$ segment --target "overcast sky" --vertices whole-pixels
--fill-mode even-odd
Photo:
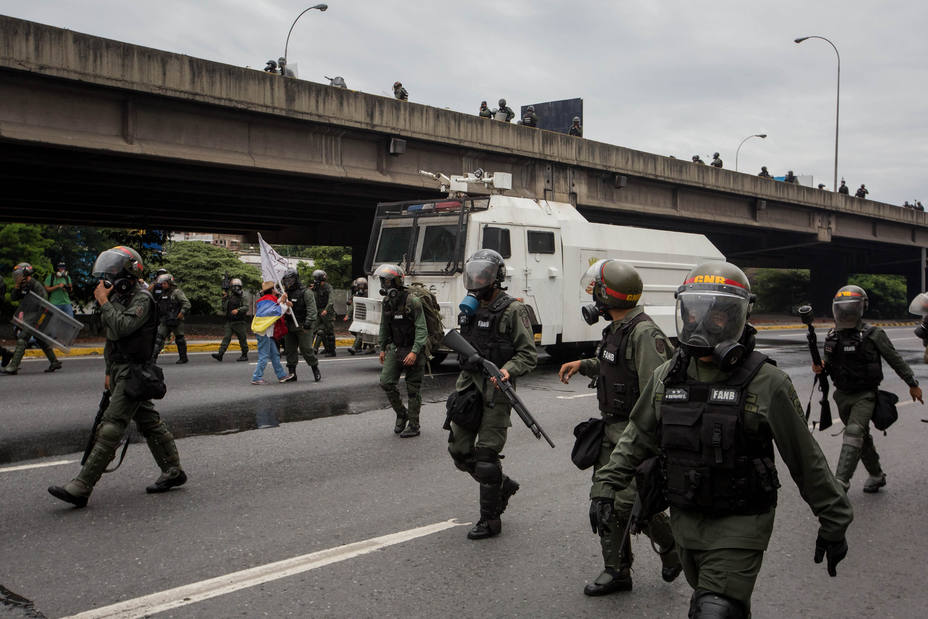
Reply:
[[[584,132],[587,138],[649,152],[688,159],[697,152],[706,160],[718,150],[728,169],[734,169],[737,146],[745,136],[768,133],[766,140],[752,138],[740,149],[739,170],[755,173],[765,164],[775,176],[789,169],[832,187],[834,164],[836,57],[831,45],[819,39],[795,44],[797,36],[818,35],[832,39],[841,54],[840,146],[838,175],[854,190],[865,182],[873,199],[896,204],[919,199],[928,205],[928,35],[928,4],[923,0],[843,1],[661,0],[470,0],[330,0],[328,12],[310,11],[297,22],[290,40],[289,60],[297,66],[300,78],[327,83],[322,76],[342,75],[351,89],[387,95],[396,79],[407,87],[412,101],[475,114],[481,100],[506,98],[513,110],[526,103],[580,97],[584,98]],[[0,0],[0,13],[99,36],[260,70],[267,59],[281,57],[290,23],[312,0]]]

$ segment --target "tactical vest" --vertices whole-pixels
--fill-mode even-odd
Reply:
[[[288,292],[288,300],[292,301],[292,309],[299,328],[303,328],[305,324],[307,313],[307,307],[305,299],[305,287],[300,285],[292,295],[289,289]]]
[[[132,295],[139,294],[143,295],[149,300],[149,314],[145,323],[136,331],[113,342],[113,353],[110,360],[116,363],[144,363],[151,360],[154,350],[159,318],[159,311],[152,295],[148,290],[139,289]],[[131,303],[131,297],[128,302]]]
[[[600,373],[597,383],[597,393],[600,410],[604,415],[617,418],[617,420],[626,420],[640,395],[638,377],[635,365],[625,362],[630,335],[638,323],[651,320],[647,314],[643,312],[612,332],[610,326],[603,330],[603,338],[596,352],[600,363]]]
[[[159,317],[162,322],[168,319],[176,318],[180,311],[181,304],[175,297],[175,290],[173,289],[168,293],[163,293],[158,299],[156,303]]]
[[[460,334],[479,352],[480,356],[501,367],[512,358],[515,352],[513,342],[499,332],[499,323],[506,309],[515,299],[500,291],[497,298],[486,307],[481,306],[472,317],[459,316]]]
[[[384,315],[392,340],[398,351],[407,352],[411,351],[415,338],[415,324],[412,312],[407,303],[409,293],[405,291],[383,303]]]
[[[838,389],[848,392],[854,392],[877,389],[883,378],[881,357],[877,348],[871,337],[875,327],[864,325],[862,330],[850,329],[830,330],[826,337],[824,347],[829,375]]]
[[[330,288],[324,281],[314,286],[313,290],[317,307],[319,311],[323,311],[329,304],[329,292]]]
[[[713,517],[766,513],[776,505],[779,483],[774,461],[772,437],[766,432],[761,433],[758,427],[745,427],[745,410],[748,386],[767,360],[766,356],[755,351],[750,354],[726,381],[718,383],[701,383],[687,376],[685,382],[666,382],[660,407],[661,413],[660,440],[667,498],[670,505],[680,509],[700,512]]]
[[[225,300],[226,304],[225,311],[226,309],[226,316],[227,320],[232,322],[245,321],[245,313],[241,309],[243,305],[243,295],[238,295],[232,294]],[[239,309],[238,313],[234,315],[231,313],[233,309]]]

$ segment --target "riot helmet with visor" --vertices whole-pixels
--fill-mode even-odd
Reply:
[[[868,298],[866,292],[858,286],[848,285],[840,288],[835,295],[832,306],[833,315],[836,329],[843,329],[856,328],[864,313],[868,308]]]

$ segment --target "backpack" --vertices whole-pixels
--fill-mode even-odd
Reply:
[[[444,337],[444,329],[442,321],[441,310],[436,298],[422,283],[413,283],[408,286],[408,293],[419,300],[423,308],[425,316],[428,334],[426,352],[429,356],[433,350],[434,351],[438,349]]]

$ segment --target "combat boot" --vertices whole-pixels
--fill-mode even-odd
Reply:
[[[882,487],[886,486],[886,477],[885,473],[881,473],[878,475],[870,475],[866,481],[863,488],[863,492],[868,493],[877,493]]]
[[[624,567],[619,569],[606,567],[592,583],[586,585],[583,591],[585,595],[592,596],[601,596],[620,591],[628,591],[632,590],[633,586],[629,567]]]
[[[187,482],[187,477],[184,471],[177,467],[171,467],[160,475],[158,479],[153,484],[146,487],[146,493],[161,493],[182,485]]]
[[[858,441],[863,442],[855,437],[849,437],[845,430],[845,435],[835,472],[835,477],[845,489],[849,489],[850,481],[856,469],[860,456],[860,446],[853,444]]]
[[[311,366],[315,382],[319,382],[321,380],[322,376],[318,365],[313,365],[315,366]]]
[[[48,492],[54,497],[64,501],[70,503],[79,508],[85,507],[88,501],[91,491],[85,484],[75,479],[70,482],[63,487],[57,486],[52,486],[48,487]]]
[[[0,367],[6,367],[10,362],[14,354],[4,348],[0,347]]]
[[[467,539],[476,540],[488,538],[498,535],[501,531],[501,520],[498,518],[482,518],[467,532]]]
[[[514,480],[508,477],[504,477],[501,487],[500,500],[500,516],[507,508],[509,499],[520,489],[520,485]]]
[[[57,370],[62,368],[61,362],[57,360],[50,362],[50,366],[43,371],[46,373],[51,373]]]
[[[238,362],[247,362],[248,360],[248,354],[247,352],[243,352],[236,360]]]
[[[187,350],[187,344],[185,339],[181,341],[176,341],[178,352],[179,357],[175,364],[183,364],[188,363]]]
[[[292,381],[296,381],[297,379],[297,375],[296,371],[297,367],[296,365],[289,365],[289,364],[285,367],[287,367],[288,373],[288,379],[291,375],[292,377]]]
[[[215,353],[211,354],[211,357],[220,362],[222,362],[224,353],[220,352]]]
[[[410,421],[406,427],[402,430],[400,434],[400,438],[408,438],[418,436],[420,435],[420,428],[418,423],[414,423]]]
[[[406,410],[404,408],[401,412],[397,411],[396,416],[394,430],[394,434],[401,434],[405,430],[407,423],[408,419]]]
[[[501,492],[502,480],[489,483],[482,481],[479,486],[480,519],[468,533],[467,537],[473,540],[484,539],[498,535],[501,531],[500,509],[501,503]],[[487,475],[481,475],[478,469],[477,474],[487,480]],[[478,466],[483,465],[483,462],[478,462]]]

